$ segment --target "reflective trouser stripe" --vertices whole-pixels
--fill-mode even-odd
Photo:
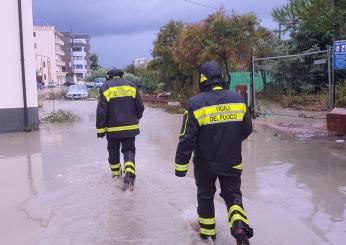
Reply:
[[[112,175],[120,175],[121,174],[121,170],[116,170],[118,171],[112,171]]]
[[[214,225],[216,222],[215,218],[207,218],[207,219],[199,217],[199,221],[201,224],[210,225]]]
[[[129,172],[133,174],[136,174],[135,169],[135,164],[132,162],[125,162],[124,166],[125,164],[124,170],[125,168],[125,173],[128,173]]]
[[[121,167],[121,164],[119,163],[117,164],[112,164],[110,165],[112,170],[115,170]]]
[[[125,162],[124,166],[125,164],[125,167],[129,166],[133,166],[131,167],[135,168],[135,164],[132,162]]]
[[[200,234],[208,235],[209,236],[216,235],[216,230],[214,229],[210,229],[200,228]]]
[[[234,211],[238,211],[245,216],[246,216],[246,214],[242,207],[238,205],[235,205],[231,206],[229,210],[228,216],[229,218]]]
[[[188,171],[188,164],[176,164],[175,166],[175,170],[178,171]]]
[[[111,169],[112,173],[113,176],[120,175],[122,171],[121,170],[121,164],[119,163],[117,164],[110,164]]]
[[[135,175],[136,174],[135,170],[134,170],[130,168],[126,168],[125,171],[125,173],[128,173],[129,172]]]
[[[239,220],[243,221],[244,223],[248,225],[249,224],[248,220],[239,214],[234,214],[232,217],[230,222],[229,223],[229,224],[232,228],[234,221]]]

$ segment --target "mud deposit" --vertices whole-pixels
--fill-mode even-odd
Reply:
[[[45,244],[81,244],[85,245],[106,244],[205,244],[198,237],[196,219],[196,191],[191,166],[187,178],[175,178],[174,173],[174,156],[182,116],[168,114],[159,109],[146,109],[141,125],[141,134],[137,139],[137,177],[135,191],[131,193],[125,193],[121,191],[118,183],[111,179],[107,160],[106,139],[96,139],[95,120],[96,101],[67,101],[54,103],[55,109],[71,110],[82,119],[70,125],[42,125],[40,132],[5,134],[0,135],[0,244]],[[274,245],[281,244],[344,244],[346,239],[346,144],[328,140],[296,139],[284,140],[274,136],[272,131],[258,126],[255,133],[243,144],[245,170],[243,174],[242,186],[245,208],[255,232],[252,244]],[[221,198],[216,196],[217,239],[215,245],[235,244],[229,233],[227,225],[226,209]],[[47,112],[53,107],[52,102],[46,102],[43,108]]]

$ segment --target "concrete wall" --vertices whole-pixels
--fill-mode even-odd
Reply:
[[[21,130],[25,129],[23,120],[24,116],[24,106],[22,80],[21,67],[20,44],[18,9],[18,4],[16,0],[0,0],[0,29],[3,34],[0,39],[0,52],[1,56],[0,63],[0,81],[1,86],[0,93],[0,132]],[[33,128],[38,128],[38,117],[37,106],[38,108],[35,68],[33,33],[32,8],[32,0],[22,0],[23,20],[25,68],[26,80],[27,104],[29,108],[29,125]],[[7,120],[11,117],[11,121]]]

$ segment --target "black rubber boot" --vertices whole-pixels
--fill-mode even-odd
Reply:
[[[237,241],[237,245],[250,245],[250,243],[247,235],[245,231],[243,230],[245,229],[238,228],[234,228],[236,229],[232,230],[232,236],[235,237],[236,241]]]
[[[123,191],[130,190],[128,191],[133,191],[134,187],[135,180],[136,176],[130,173],[126,173],[124,178],[123,179],[123,185],[122,189]]]
[[[210,238],[214,241],[216,239],[216,235],[212,235],[208,236],[210,235],[200,234],[201,239],[204,240],[208,240]]]

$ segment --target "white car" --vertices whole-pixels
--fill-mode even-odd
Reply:
[[[88,90],[86,85],[70,85],[66,94],[66,97],[70,99],[83,99],[88,98],[89,95]]]

